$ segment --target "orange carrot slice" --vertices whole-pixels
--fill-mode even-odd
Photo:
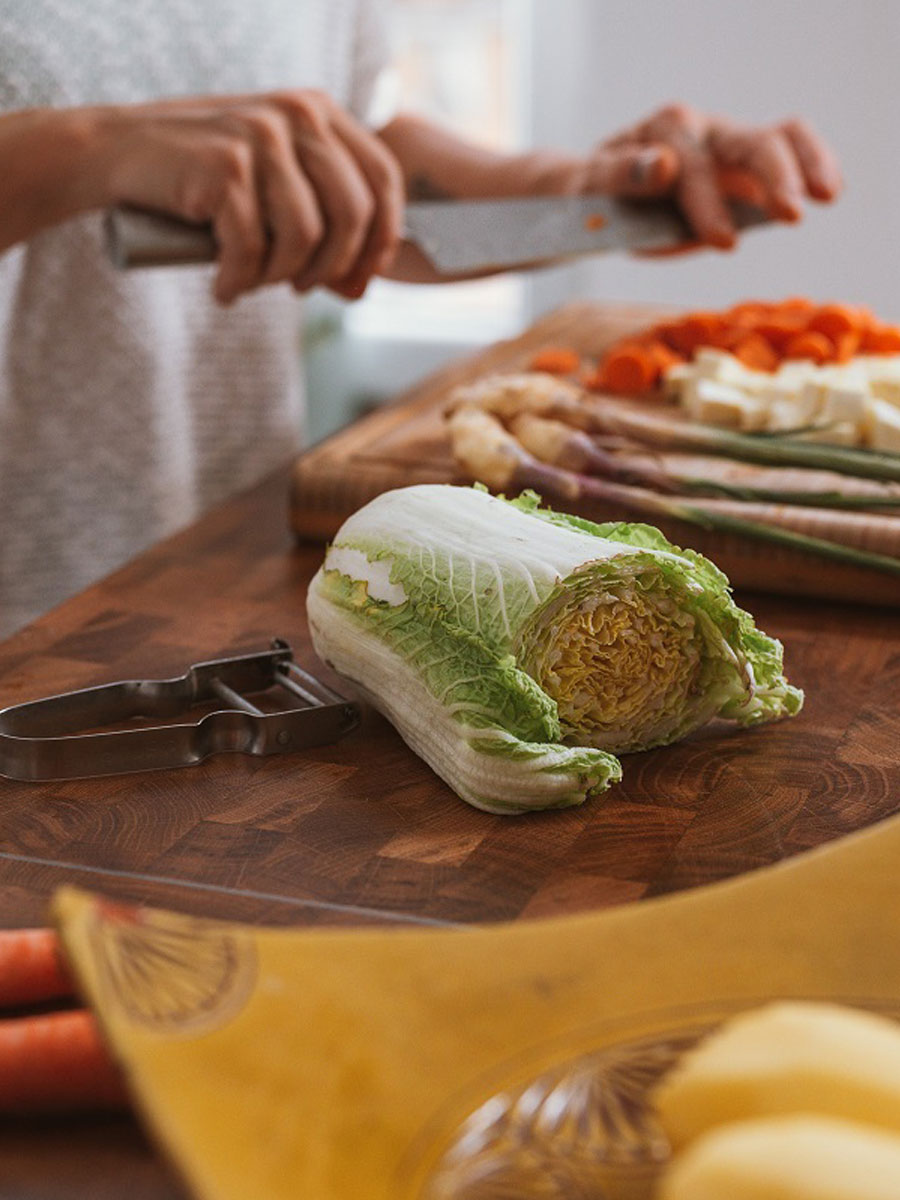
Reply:
[[[704,346],[716,346],[719,337],[727,326],[727,322],[722,315],[718,313],[701,311],[690,314],[681,324],[681,341],[687,352],[691,353]]]
[[[595,384],[601,389],[626,394],[639,394],[651,390],[659,378],[660,370],[651,352],[644,346],[635,342],[621,344],[607,353],[599,366]]]
[[[822,333],[813,331],[804,331],[796,335],[786,344],[784,352],[786,358],[793,359],[810,359],[819,364],[831,361],[835,356],[835,347],[833,342]]]
[[[864,353],[885,354],[900,354],[900,328],[893,326],[876,326],[865,331],[862,338],[861,348]]]
[[[816,308],[815,303],[807,297],[799,296],[790,296],[777,303],[776,308],[776,312],[787,314],[795,312],[798,313],[809,313]]]
[[[802,313],[780,313],[768,317],[757,324],[754,331],[766,339],[779,354],[783,354],[788,343],[806,330],[806,318]]]
[[[665,372],[670,368],[685,361],[684,356],[671,349],[663,340],[654,338],[646,341],[644,345],[656,364],[660,372]]]
[[[744,301],[733,305],[726,313],[727,320],[743,324],[750,324],[771,314],[776,306],[772,302],[758,301]]]
[[[572,374],[578,370],[581,364],[581,356],[571,348],[550,346],[538,351],[532,358],[529,365],[532,371],[563,375]]]
[[[861,343],[861,331],[851,330],[834,336],[835,352],[835,362],[844,363],[848,361],[859,351]]]
[[[858,314],[850,306],[835,304],[829,304],[821,307],[810,316],[807,327],[810,331],[821,332],[836,343],[838,338],[848,333],[858,333],[862,326],[862,322]]]
[[[758,333],[750,332],[743,335],[740,340],[736,341],[731,349],[732,353],[745,365],[754,370],[769,372],[774,372],[780,364],[779,356],[768,341]]]

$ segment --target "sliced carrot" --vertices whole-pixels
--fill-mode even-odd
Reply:
[[[120,1108],[128,1104],[128,1097],[122,1078],[102,1042],[93,1016],[85,1009],[0,1021],[0,1112],[30,1112],[93,1108]]]
[[[673,350],[662,340],[654,338],[643,343],[649,353],[653,358],[660,372],[665,372],[670,368],[685,361],[684,356]]]
[[[633,342],[620,344],[605,355],[598,368],[596,384],[599,388],[623,394],[639,394],[651,390],[658,380],[660,371],[651,352],[639,343]]]
[[[754,333],[753,325],[729,322],[716,334],[715,339],[711,344],[716,348],[731,351],[739,343],[748,336]]]
[[[791,359],[810,359],[819,364],[831,361],[835,356],[835,348],[834,343],[822,333],[813,331],[804,331],[793,337],[787,344],[784,351],[785,357]]]
[[[677,353],[689,358],[699,346],[715,346],[716,337],[725,324],[724,319],[716,312],[692,312],[681,320],[672,320],[656,327],[655,335]]]
[[[834,336],[835,352],[835,362],[844,363],[848,361],[859,351],[861,343],[861,331],[852,330]]]
[[[59,941],[55,932],[49,929],[34,928],[18,930],[0,931],[0,1008],[16,1007],[74,995],[74,988],[71,977],[61,959]]]
[[[587,231],[596,231],[605,227],[608,222],[607,218],[603,214],[595,213],[587,216],[584,222],[584,226]]]
[[[650,328],[647,332],[652,339],[664,342],[668,347],[678,353],[685,353],[679,347],[682,325],[681,321],[668,321],[658,323]]]
[[[837,343],[838,337],[848,333],[858,333],[862,327],[862,322],[858,314],[850,306],[835,304],[829,304],[819,308],[810,316],[807,327],[810,331],[821,332]]]
[[[744,333],[742,338],[734,343],[731,352],[745,365],[754,370],[769,372],[774,372],[780,364],[780,358],[768,341],[757,332]]]
[[[740,323],[757,320],[771,314],[777,306],[771,302],[753,300],[740,302],[732,306],[725,314],[730,321],[736,321]]]
[[[771,306],[767,306],[754,302],[748,302],[747,304],[734,306],[727,313],[727,327],[734,337],[747,332],[752,332],[760,322],[766,320],[771,314]]]
[[[721,314],[713,312],[696,312],[691,314],[682,322],[683,336],[690,352],[704,346],[715,346],[718,338],[727,324],[726,320]]]
[[[551,346],[544,348],[536,353],[531,360],[529,366],[532,371],[563,375],[576,373],[581,364],[581,356],[572,348]]]
[[[783,354],[788,343],[797,336],[805,332],[806,328],[806,320],[804,315],[796,312],[791,314],[783,313],[772,315],[761,321],[756,325],[754,331],[766,339],[778,353]]]
[[[813,301],[806,297],[800,296],[790,296],[777,303],[776,308],[776,312],[785,314],[794,313],[809,313],[815,309],[816,305]]]
[[[895,354],[900,353],[900,328],[893,326],[876,326],[866,330],[862,337],[861,348],[863,352],[878,354]]]

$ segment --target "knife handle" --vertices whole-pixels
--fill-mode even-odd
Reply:
[[[191,224],[172,217],[130,208],[114,208],[107,211],[104,218],[104,235],[106,251],[113,264],[120,269],[155,266],[166,266],[210,263],[216,260],[218,250],[212,227],[208,224]]]

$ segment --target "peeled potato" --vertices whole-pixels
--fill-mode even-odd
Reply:
[[[724,1125],[702,1136],[682,1154],[663,1180],[658,1200],[896,1200],[900,1195],[900,1136],[831,1117],[799,1115],[767,1118]]]
[[[672,1147],[676,1150],[715,1126],[744,1119],[791,1113],[817,1113],[900,1131],[900,1026],[888,1018],[828,1003],[780,1002],[738,1016],[686,1054],[676,1068],[664,1078],[655,1095],[655,1104]],[[893,1195],[900,1198],[900,1185]]]

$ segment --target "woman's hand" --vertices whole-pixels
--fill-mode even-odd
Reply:
[[[776,218],[790,222],[800,220],[805,199],[834,200],[841,190],[841,176],[835,155],[819,135],[803,120],[791,119],[769,126],[744,126],[725,118],[709,116],[685,105],[676,104],[665,107],[638,125],[598,145],[581,172],[577,190],[601,192],[632,197],[673,196],[701,242],[721,248],[732,248],[737,235],[725,200],[730,194],[768,208]]]
[[[161,211],[190,221],[211,223],[219,246],[215,296],[223,303],[264,284],[288,281],[300,292],[322,285],[351,298],[361,295],[369,281],[393,259],[401,235],[405,190],[399,166],[385,146],[327,96],[317,91],[288,91],[257,96],[193,98],[96,110],[100,151],[97,157],[102,205],[125,204]]]

